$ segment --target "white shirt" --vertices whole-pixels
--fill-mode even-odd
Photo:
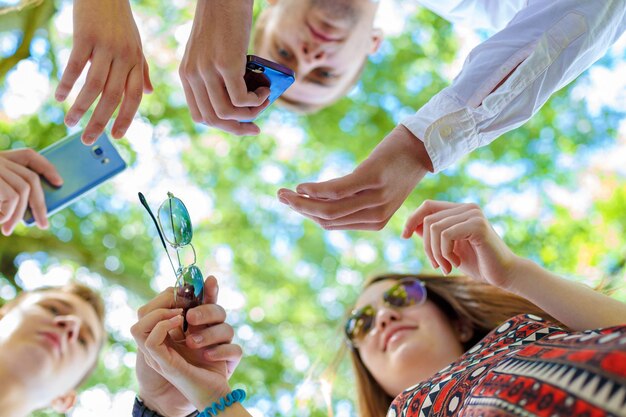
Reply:
[[[501,135],[518,127],[531,118],[554,93],[572,81],[602,56],[626,29],[626,0],[420,0],[421,4],[448,19],[476,27],[502,30],[471,51],[460,73],[449,86],[436,95],[415,114],[401,121],[416,137],[423,141],[433,164],[434,172],[441,171],[478,147],[487,145]]]

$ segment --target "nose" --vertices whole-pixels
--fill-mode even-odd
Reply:
[[[393,322],[400,320],[401,314],[399,310],[387,307],[382,307],[384,308],[379,309],[376,315],[376,321],[375,326],[377,330],[381,332],[385,330],[387,326]]]
[[[326,53],[321,44],[311,41],[305,40],[301,42],[300,49],[301,53],[303,57],[304,61],[310,64],[321,60],[326,57]]]
[[[55,321],[58,328],[62,329],[62,332],[68,342],[75,342],[78,338],[79,333],[81,324],[80,318],[74,315],[66,315],[64,316],[58,316]]]

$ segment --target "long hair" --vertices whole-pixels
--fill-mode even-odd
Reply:
[[[366,283],[365,288],[375,283],[388,280],[398,280],[409,277],[419,278],[426,286],[428,293],[428,299],[437,305],[451,321],[461,321],[472,327],[473,333],[472,338],[463,344],[464,350],[468,350],[495,328],[512,317],[521,314],[534,314],[560,326],[566,327],[537,306],[525,299],[487,284],[481,283],[464,276],[451,276],[396,274],[387,274],[374,277]],[[393,400],[384,390],[373,377],[362,361],[357,348],[350,348],[349,353],[356,378],[357,403],[360,417],[384,417]]]

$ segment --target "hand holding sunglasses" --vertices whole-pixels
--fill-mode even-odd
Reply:
[[[510,290],[520,264],[521,259],[513,253],[495,231],[476,204],[463,204],[440,201],[426,201],[408,218],[402,237],[409,238],[414,232],[422,237],[426,254],[434,268],[440,268],[446,275],[452,271],[452,266],[457,267],[460,271],[478,281],[487,283],[505,290]]]
[[[160,206],[158,212],[158,218],[154,216],[143,194],[138,193],[141,204],[146,208],[156,227],[161,241],[173,270],[175,278],[173,306],[182,306],[184,310],[183,314],[184,320],[182,329],[184,334],[187,330],[188,324],[186,318],[186,311],[201,304],[204,296],[204,280],[201,272],[196,265],[196,252],[191,242],[193,235],[193,231],[189,214],[183,202],[168,191],[168,197]],[[177,265],[176,267],[168,250],[168,245],[175,250]]]

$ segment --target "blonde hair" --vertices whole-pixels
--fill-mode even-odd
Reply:
[[[409,277],[416,277],[424,283],[428,292],[428,299],[436,304],[446,315],[452,321],[460,321],[471,327],[474,333],[470,340],[463,344],[466,351],[488,334],[492,330],[512,317],[521,314],[534,314],[560,326],[566,327],[540,308],[523,298],[499,289],[493,286],[475,281],[465,276],[451,276],[447,277],[432,275],[387,274],[374,277],[366,283],[365,288],[375,283],[388,280],[398,280]],[[361,417],[384,417],[393,400],[384,390],[373,377],[362,361],[357,349],[348,349],[356,378],[357,394],[357,404]]]

